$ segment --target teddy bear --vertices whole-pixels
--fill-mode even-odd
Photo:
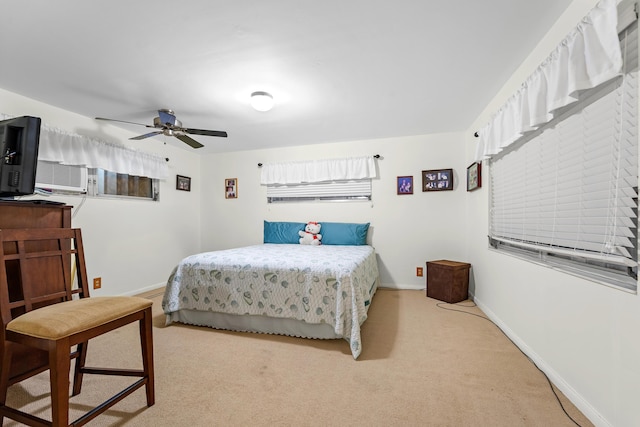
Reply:
[[[314,222],[308,222],[305,227],[304,231],[299,231],[299,237],[300,235],[299,243],[303,245],[321,245],[322,234],[319,234],[321,228],[321,224]]]

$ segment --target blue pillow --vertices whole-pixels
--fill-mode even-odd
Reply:
[[[322,236],[321,244],[332,245],[366,245],[367,234],[370,223],[343,223],[321,222],[321,228],[320,233]]]
[[[289,244],[298,244],[300,236],[299,236],[298,232],[304,230],[306,224],[297,222],[272,222],[264,221],[264,243]]]

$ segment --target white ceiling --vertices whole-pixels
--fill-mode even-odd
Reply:
[[[185,127],[228,131],[229,138],[193,136],[206,146],[199,152],[208,153],[458,131],[465,131],[572,0],[268,0],[181,0],[112,0],[108,1],[32,0],[3,2],[0,30],[0,87],[88,117],[99,116],[151,125],[160,108],[172,108]],[[249,94],[260,89],[272,93],[276,106],[269,112],[255,112],[249,105]],[[124,128],[142,134],[148,132],[144,127],[122,124]],[[176,138],[157,137],[190,150]],[[97,126],[110,126],[105,122],[97,122]]]

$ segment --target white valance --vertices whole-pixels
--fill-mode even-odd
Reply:
[[[119,145],[72,133],[48,126],[43,123],[41,127],[38,160],[47,161],[68,165],[85,166],[89,168],[98,168],[117,173],[139,176],[143,176],[156,179],[164,179],[168,177],[168,167],[165,159],[160,156],[135,150]],[[2,121],[11,117],[0,113]]]
[[[375,161],[373,156],[366,157],[347,158],[292,162],[273,163],[263,165],[261,175],[261,184],[264,185],[309,183],[345,180],[372,179],[377,176]]]
[[[521,87],[495,115],[489,123],[478,132],[479,141],[476,152],[476,160],[488,158],[498,153],[528,132],[551,120],[555,111],[576,101],[580,91],[593,88],[619,75],[623,64],[619,43],[617,27],[618,16],[615,0],[601,0],[598,4],[559,45],[524,83]]]

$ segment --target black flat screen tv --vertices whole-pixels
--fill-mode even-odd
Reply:
[[[14,197],[34,194],[35,190],[36,174],[41,124],[41,118],[27,116],[0,121],[0,199],[13,199]]]

